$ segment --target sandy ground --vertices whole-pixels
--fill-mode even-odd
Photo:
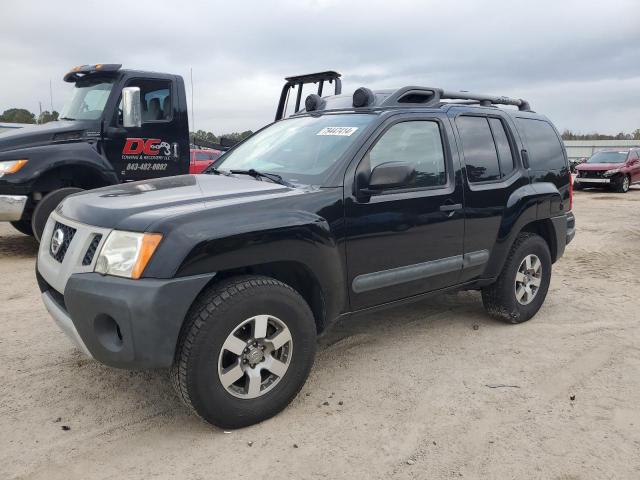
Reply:
[[[320,340],[319,354],[309,381],[290,407],[276,417],[257,426],[227,433],[203,423],[182,408],[163,371],[123,371],[110,369],[82,356],[55,326],[41,304],[33,273],[36,244],[5,225],[0,226],[0,393],[0,479],[17,478],[39,479],[260,478],[359,478],[608,479],[640,479],[640,188],[623,195],[600,192],[576,193],[577,237],[554,269],[551,288],[544,307],[532,321],[518,326],[503,325],[485,317],[478,293],[458,293],[340,324]]]

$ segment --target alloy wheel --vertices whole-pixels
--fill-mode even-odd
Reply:
[[[533,254],[529,254],[524,258],[519,267],[515,279],[515,295],[518,302],[522,305],[527,305],[531,303],[537,294],[541,284],[542,278],[542,264],[539,258]]]
[[[282,320],[270,315],[257,315],[244,321],[228,336],[223,345],[218,359],[218,375],[221,383],[227,392],[236,397],[244,399],[256,398],[265,394],[276,386],[285,375],[290,365],[293,349],[293,341],[290,330]]]

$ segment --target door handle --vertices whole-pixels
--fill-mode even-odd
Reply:
[[[445,204],[440,206],[440,211],[445,212],[451,212],[459,210],[463,209],[462,208],[462,204],[458,203],[459,204]]]
[[[179,159],[179,146],[177,142],[175,144],[174,142],[172,146],[173,148],[173,156],[175,160]]]

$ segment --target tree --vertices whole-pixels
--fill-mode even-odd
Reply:
[[[12,108],[11,109],[5,110],[1,116],[0,114],[0,121],[11,123],[35,124],[36,120],[35,115],[26,109]]]
[[[640,140],[640,128],[634,131],[632,135],[633,135],[633,140]]]
[[[47,123],[53,121],[57,121],[59,117],[59,113],[55,110],[51,112],[47,111],[43,111],[38,118],[37,124],[42,124]]]

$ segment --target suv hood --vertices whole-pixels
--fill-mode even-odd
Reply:
[[[82,138],[86,129],[94,125],[92,122],[79,121],[55,121],[40,125],[31,125],[0,134],[0,152],[49,144],[57,140],[76,140]],[[68,134],[78,133],[70,137]],[[97,130],[99,125],[94,126]]]
[[[577,166],[575,170],[582,171],[604,171],[612,169],[616,169],[624,167],[626,165],[623,163],[597,163],[592,164],[582,163]]]
[[[76,194],[65,199],[58,208],[58,212],[65,217],[86,224],[107,228],[114,228],[135,231],[144,231],[154,222],[174,215],[191,213],[198,210],[248,201],[259,201],[275,196],[281,196],[299,193],[300,190],[265,181],[260,181],[241,176],[235,177],[220,175],[183,175],[129,183]]]

